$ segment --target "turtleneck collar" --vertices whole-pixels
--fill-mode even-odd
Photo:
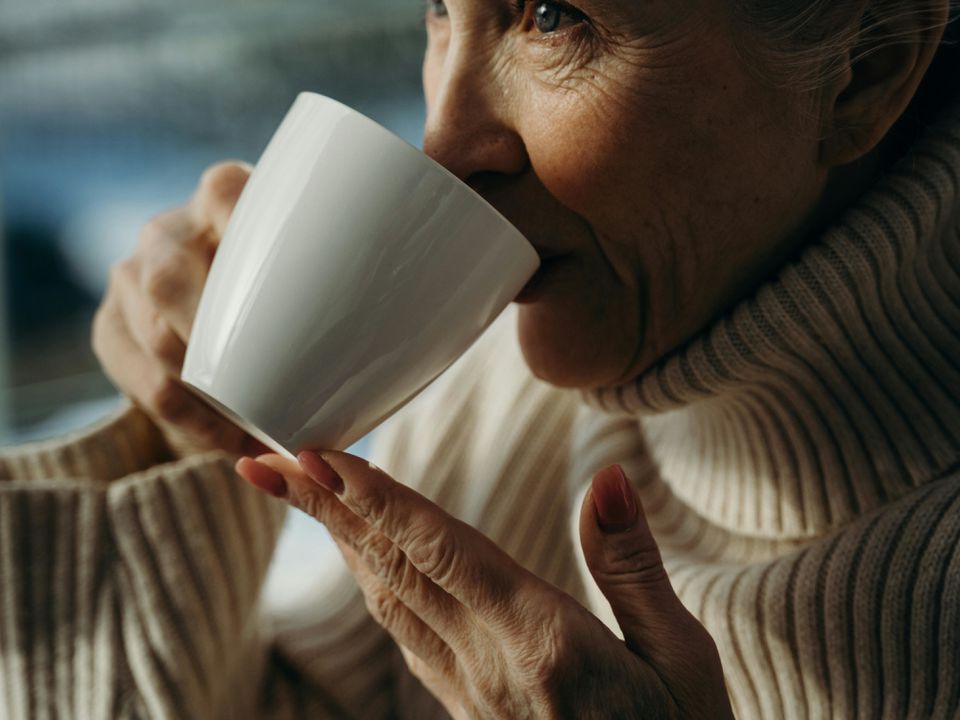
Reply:
[[[610,412],[638,414],[648,444],[663,477],[682,501],[713,523],[742,534],[797,539],[816,535],[910,492],[960,464],[960,105],[954,105],[854,207],[771,281],[683,348],[629,384],[586,394],[587,402]]]

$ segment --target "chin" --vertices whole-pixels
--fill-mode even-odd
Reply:
[[[591,389],[617,384],[623,375],[621,349],[614,343],[604,341],[603,336],[608,335],[606,323],[581,307],[572,307],[567,303],[544,299],[536,303],[520,306],[518,314],[518,332],[519,344],[526,363],[536,377],[554,386],[564,388]]]

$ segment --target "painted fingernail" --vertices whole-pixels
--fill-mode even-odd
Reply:
[[[310,478],[329,491],[338,495],[344,492],[344,484],[342,479],[325,460],[316,453],[308,451],[303,451],[296,456],[302,468]]]
[[[593,484],[593,495],[600,527],[604,532],[612,534],[626,531],[634,525],[637,519],[638,509],[635,493],[620,465],[615,465],[600,471]]]
[[[287,496],[287,484],[284,477],[270,468],[249,457],[243,457],[235,465],[236,472],[250,483],[259,489],[275,497],[283,499]]]

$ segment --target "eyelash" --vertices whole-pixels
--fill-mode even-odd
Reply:
[[[431,16],[438,17],[446,17],[447,12],[443,0],[426,0],[426,13],[428,20]],[[551,4],[556,6],[561,12],[569,18],[581,23],[586,20],[586,16],[579,11],[571,7],[560,2],[552,1]],[[516,12],[520,17],[524,17],[530,0],[513,0],[513,4]],[[443,8],[442,13],[436,11],[440,8]],[[537,3],[539,0],[531,0]]]
[[[556,6],[562,14],[579,23],[585,21],[586,17],[583,13],[564,3],[555,0],[551,0],[550,4]],[[543,0],[514,0],[513,4],[516,11],[520,17],[524,17],[526,13],[528,5],[532,3],[535,5]],[[561,31],[555,31],[547,35],[558,33]]]

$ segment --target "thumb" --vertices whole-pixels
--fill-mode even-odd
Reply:
[[[639,498],[620,465],[614,465],[597,473],[583,503],[580,519],[581,543],[587,564],[596,583],[609,602],[622,631],[628,648],[657,665],[654,656],[664,652],[670,653],[671,647],[684,641],[677,637],[677,630],[693,619],[680,602],[671,585],[662,561],[660,551],[647,523]]]

